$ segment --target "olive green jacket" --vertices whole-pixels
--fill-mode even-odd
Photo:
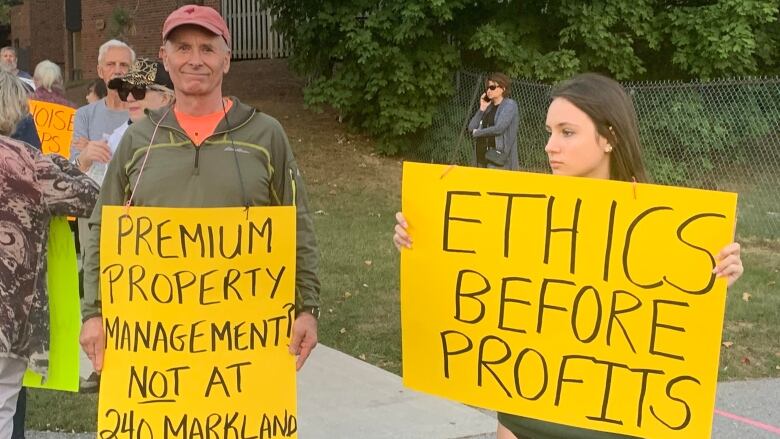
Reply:
[[[296,260],[296,307],[319,306],[320,284],[317,275],[319,255],[303,181],[284,130],[277,120],[246,105],[231,97],[233,104],[212,135],[199,146],[194,144],[177,122],[171,107],[149,112],[147,117],[128,128],[110,162],[98,201],[90,219],[84,262],[84,299],[82,303],[82,315],[85,320],[100,314],[99,267],[99,241],[101,226],[102,205],[125,205],[134,189],[131,205],[154,207],[212,207],[294,205],[297,209]],[[149,148],[149,155],[139,184],[143,161]]]

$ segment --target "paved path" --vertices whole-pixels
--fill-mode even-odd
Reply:
[[[320,344],[299,375],[299,438],[306,439],[488,439],[495,437],[496,420],[492,413],[423,394],[403,388],[400,377]],[[713,439],[780,439],[780,379],[724,383],[719,385]],[[27,439],[93,439],[95,434],[79,434],[28,432]]]
[[[469,407],[407,389],[402,386],[400,377],[329,348],[318,346],[300,374],[299,385],[299,413],[300,435],[302,439],[366,438],[385,439],[430,439],[469,438],[496,431],[496,422],[494,417]]]
[[[720,439],[780,439],[780,379],[767,379],[725,383],[719,384],[716,405],[716,413],[713,428],[713,438]]]

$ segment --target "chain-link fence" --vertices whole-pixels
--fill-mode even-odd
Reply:
[[[633,97],[638,115],[645,162],[653,182],[663,184],[739,192],[738,232],[741,237],[780,239],[780,78],[685,82],[624,83]],[[467,131],[467,122],[477,109],[479,96],[484,92],[484,74],[460,71],[455,78],[455,92],[449,101],[443,102],[433,120],[433,125],[422,137],[415,159],[428,162],[470,165],[475,161],[472,139]],[[549,172],[544,147],[548,138],[544,126],[551,85],[518,80],[512,83],[511,95],[518,103],[521,113],[518,140],[521,170],[537,172]]]

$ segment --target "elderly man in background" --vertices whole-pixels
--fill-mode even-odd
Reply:
[[[95,162],[105,165],[110,159],[110,151],[106,144],[106,140],[111,133],[128,119],[128,114],[116,91],[109,90],[106,97],[78,109],[75,117],[73,137],[71,148],[71,158],[82,171],[87,172]],[[135,52],[126,44],[118,40],[110,40],[100,46],[98,56],[97,74],[106,84],[112,79],[120,77],[126,74],[135,60]]]
[[[70,151],[71,159],[80,170],[86,173],[96,180],[102,179],[111,156],[107,141],[113,131],[128,120],[128,112],[115,90],[109,90],[106,97],[78,109],[75,116],[73,136]],[[101,44],[98,54],[97,74],[106,84],[112,79],[120,77],[126,74],[135,60],[135,53],[126,43],[113,39]],[[83,259],[88,223],[86,219],[80,218],[77,223],[81,258]],[[81,381],[81,391],[96,391],[99,385],[99,376],[93,373],[85,380]]]
[[[24,71],[18,69],[17,64],[18,61],[16,49],[10,46],[7,46],[0,49],[0,67],[22,79],[31,80],[32,78],[30,74]]]

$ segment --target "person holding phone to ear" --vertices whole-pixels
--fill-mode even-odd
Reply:
[[[517,147],[517,136],[519,121],[519,113],[516,101],[508,97],[511,81],[507,76],[501,73],[493,73],[488,76],[485,84],[486,88],[481,97],[479,110],[471,119],[468,127],[470,132],[475,139],[476,157],[476,163],[478,167],[519,170],[519,159]]]

